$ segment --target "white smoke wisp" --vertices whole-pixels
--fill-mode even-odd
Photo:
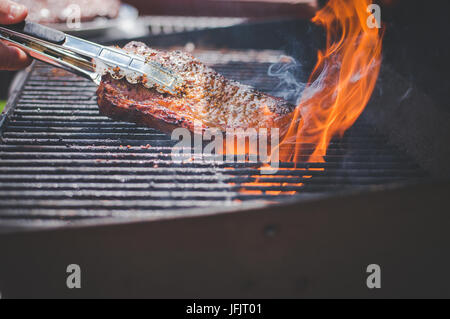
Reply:
[[[298,80],[303,67],[301,63],[297,61],[292,57],[283,55],[279,57],[279,62],[273,64],[269,66],[267,74],[269,76],[278,78],[279,82],[273,90],[276,95],[286,100],[294,102],[298,104],[301,95],[307,84]]]
[[[339,72],[340,66],[338,62],[334,65],[330,66],[325,63],[324,67],[317,77],[312,83],[303,82],[299,79],[304,72],[303,65],[292,57],[284,55],[280,57],[279,62],[272,64],[268,69],[268,76],[274,77],[278,78],[279,82],[273,89],[273,93],[277,96],[294,103],[298,106],[301,106],[300,114],[305,115],[310,107],[307,102],[327,85],[328,74],[333,71]]]

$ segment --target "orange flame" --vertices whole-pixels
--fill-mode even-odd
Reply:
[[[382,35],[377,28],[370,28],[366,22],[370,14],[367,10],[372,1],[366,0],[330,0],[326,6],[318,12],[312,20],[314,23],[323,25],[327,34],[326,46],[324,50],[318,52],[318,61],[309,79],[307,88],[305,89],[301,100],[295,111],[288,131],[280,143],[280,160],[285,161],[296,161],[300,155],[307,155],[309,161],[318,162],[324,162],[324,157],[331,139],[336,136],[342,137],[345,131],[352,126],[364,109],[373,91],[378,75],[381,63]],[[310,145],[308,150],[305,145]]]

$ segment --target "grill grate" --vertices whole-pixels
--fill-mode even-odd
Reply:
[[[374,131],[368,123],[360,120],[348,131],[343,139],[332,141],[325,163],[297,163],[296,169],[292,163],[281,163],[280,170],[272,175],[264,176],[250,163],[218,163],[192,162],[176,163],[171,160],[171,148],[175,143],[169,136],[151,128],[139,127],[133,124],[115,122],[99,115],[95,97],[95,86],[87,80],[35,63],[9,118],[3,127],[0,145],[0,223],[17,223],[23,225],[54,225],[84,218],[102,217],[158,216],[171,213],[181,213],[188,208],[240,207],[242,203],[253,200],[274,203],[296,196],[300,198],[339,190],[415,180],[426,174],[411,160]],[[195,54],[227,77],[252,85],[261,90],[270,91],[278,84],[278,79],[266,75],[271,63],[277,62],[281,51],[234,51],[196,50]]]

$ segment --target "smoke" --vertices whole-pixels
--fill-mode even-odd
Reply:
[[[413,87],[409,87],[406,91],[398,100],[399,104],[400,103],[406,99],[410,97],[408,96],[410,96],[413,89],[411,88]]]
[[[310,83],[301,81],[306,75],[304,66],[297,60],[290,56],[283,55],[279,58],[279,62],[270,65],[267,72],[268,76],[275,77],[278,79],[278,84],[273,89],[273,94],[286,100],[296,105],[302,104],[302,109],[307,109],[308,105],[307,101],[314,96],[325,87],[327,86],[328,74],[333,71],[339,71],[340,64],[337,60],[334,65],[330,65],[325,61],[322,69],[313,82]],[[361,76],[359,73],[354,75],[353,81],[358,81]],[[337,91],[333,93],[336,95]]]
[[[273,90],[273,94],[295,104],[298,104],[302,93],[306,87],[307,83],[302,82],[297,79],[302,79],[303,70],[303,66],[300,62],[289,56],[282,55],[284,56],[280,56],[279,61],[269,66],[267,75],[278,79],[278,83]]]

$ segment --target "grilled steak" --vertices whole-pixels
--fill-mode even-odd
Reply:
[[[165,52],[152,49],[141,43],[131,41],[124,49],[135,54],[143,55],[148,59],[157,62],[181,75],[184,83],[177,96],[158,92],[155,88],[148,89],[142,84],[130,84],[125,78],[115,79],[107,72],[103,77],[97,92],[99,109],[101,113],[115,120],[131,122],[155,128],[165,132],[171,132],[174,128],[181,127],[194,131],[194,122],[200,123],[203,130],[209,128],[217,128],[224,133],[227,129],[268,128],[280,127],[280,136],[288,128],[294,106],[282,99],[258,92],[250,87],[228,79],[224,77],[186,53],[178,51]]]
[[[117,17],[121,4],[121,0],[14,0],[26,6],[29,12],[28,19],[32,21],[44,24],[61,23],[65,23],[68,18],[74,18],[74,15],[79,13],[81,22],[91,21],[98,17],[114,18]],[[78,5],[77,9],[73,9],[72,5]],[[79,8],[79,12],[75,11]]]

